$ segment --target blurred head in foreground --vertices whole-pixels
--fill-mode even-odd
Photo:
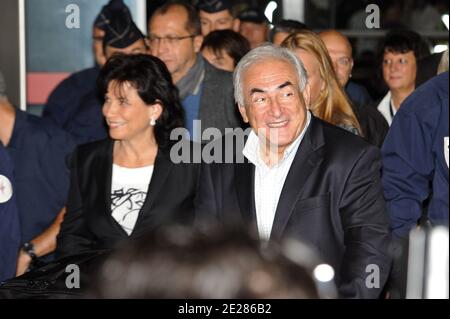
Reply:
[[[182,227],[175,227],[163,230],[157,234],[129,244],[115,253],[104,264],[94,285],[94,289],[88,297],[103,298],[169,298],[224,299],[247,298],[319,298],[317,288],[311,272],[297,262],[300,255],[307,261],[316,260],[308,249],[300,243],[285,245],[284,253],[280,247],[270,246],[261,247],[261,243],[243,232],[212,229],[201,232]],[[289,255],[292,250],[296,252],[294,257]]]

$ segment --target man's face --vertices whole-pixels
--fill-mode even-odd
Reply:
[[[105,53],[107,59],[108,57],[108,59],[113,56],[119,54],[143,54],[148,53],[148,51],[146,47],[144,39],[140,39],[135,42],[129,46],[125,48],[117,48],[110,46],[106,46]]]
[[[250,22],[241,22],[240,27],[240,34],[246,38],[249,42],[252,49],[267,41],[267,31],[268,33],[267,27],[265,24],[261,24]]]
[[[224,30],[229,29],[238,32],[240,23],[239,19],[234,18],[229,10],[224,10],[214,13],[208,13],[200,9],[199,13],[201,28],[202,35],[205,36],[211,32],[217,30]]]
[[[105,32],[99,28],[95,27],[93,27],[93,48],[94,54],[96,61],[99,66],[103,66],[105,64],[106,60],[105,54],[103,48],[103,37],[104,39]]]
[[[299,135],[305,125],[306,113],[305,101],[309,104],[309,86],[305,88],[304,92],[300,92],[299,85],[299,80],[294,67],[287,62],[274,59],[267,59],[251,66],[244,72],[242,80],[243,86],[244,106],[240,105],[239,110],[245,122],[250,124],[254,131],[263,135],[259,137],[265,138],[268,143],[277,147],[279,152],[283,152]]]
[[[396,53],[385,51],[383,59],[383,77],[390,90],[400,90],[404,89],[409,90],[414,89],[416,76],[417,64],[415,56],[412,50],[406,53]]]
[[[351,46],[348,40],[339,35],[329,34],[330,35],[325,34],[321,37],[325,44],[332,61],[334,69],[338,78],[339,82],[342,87],[346,85],[351,75],[352,69],[353,67],[352,50]]]
[[[149,26],[149,41],[152,54],[162,60],[166,65],[172,76],[174,83],[178,82],[189,70],[194,65],[196,58],[196,54],[200,49],[203,37],[194,35],[185,28],[188,20],[188,15],[185,9],[181,7],[175,6],[170,9],[166,14],[159,14],[152,17]]]
[[[233,72],[235,67],[235,63],[234,59],[230,56],[228,54],[225,50],[221,50],[218,54],[209,48],[203,48],[202,53],[203,57],[211,64],[217,68],[221,69],[226,71]]]

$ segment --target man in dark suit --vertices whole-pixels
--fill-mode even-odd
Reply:
[[[324,260],[334,268],[340,296],[346,298],[379,298],[389,272],[391,260],[387,253],[390,238],[388,220],[380,180],[380,155],[378,149],[356,136],[314,117],[307,109],[310,97],[305,68],[292,52],[268,44],[253,50],[242,59],[235,71],[235,98],[244,121],[249,123],[252,128],[243,148],[236,150],[234,163],[220,163],[204,164],[199,182],[198,196],[196,200],[196,215],[199,225],[217,222],[229,225],[244,225],[257,232],[263,241],[277,241],[288,238],[301,240],[314,247]],[[243,155],[245,160],[240,164],[235,160]]]
[[[177,1],[171,1],[155,11],[149,22],[149,42],[152,55],[161,59],[166,65],[172,76],[173,81],[179,90],[185,113],[185,124],[192,140],[198,141],[202,139],[195,135],[194,120],[200,120],[202,132],[208,128],[216,128],[223,132],[228,128],[239,127],[242,123],[233,101],[233,95],[232,74],[216,68],[207,62],[199,52],[203,39],[201,31],[199,18],[196,9],[187,4]]]

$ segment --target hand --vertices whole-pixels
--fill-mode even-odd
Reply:
[[[20,250],[20,251],[17,262],[16,272],[16,276],[19,276],[25,273],[29,267],[31,262],[31,257],[26,253],[22,250]]]

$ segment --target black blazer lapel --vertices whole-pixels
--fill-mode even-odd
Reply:
[[[254,184],[255,176],[255,166],[246,159],[245,158],[245,162],[241,164],[235,164],[235,180],[236,194],[237,196],[242,217],[249,227],[250,232],[258,233],[258,227],[256,221],[255,194],[255,182]]]
[[[104,151],[100,152],[101,155],[98,160],[96,164],[96,170],[98,195],[98,199],[96,203],[97,208],[96,211],[101,212],[107,214],[106,218],[112,226],[112,229],[114,229],[123,236],[127,237],[128,235],[112,216],[111,205],[111,191],[112,181],[113,159],[113,155],[114,141],[109,138],[107,143],[105,143],[105,147]]]
[[[244,163],[239,164],[235,164],[235,187],[240,209],[243,219],[247,222],[250,227],[250,231],[257,231],[256,214],[255,204],[254,187],[254,175],[255,169],[254,165],[245,158]]]
[[[136,233],[139,229],[141,224],[140,222],[145,215],[151,213],[152,207],[155,201],[164,187],[165,182],[173,166],[173,164],[170,159],[169,154],[167,154],[165,150],[159,149],[155,161],[153,174],[148,188],[147,195],[136,222],[135,228],[132,234]]]
[[[315,167],[319,165],[323,159],[321,149],[324,144],[323,132],[318,120],[312,117],[310,125],[298,149],[282,189],[275,215],[270,239],[277,241],[282,238],[283,232],[294,209],[309,178]]]

